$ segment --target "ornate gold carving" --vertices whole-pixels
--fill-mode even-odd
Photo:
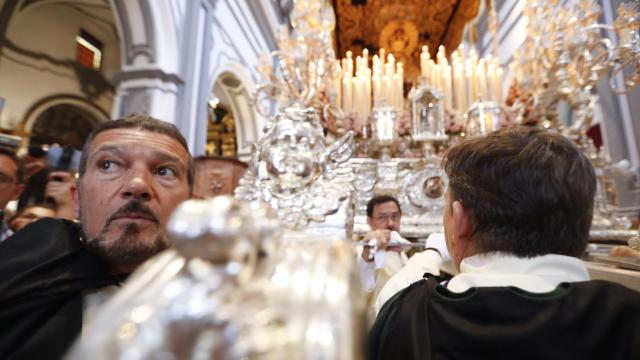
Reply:
[[[392,52],[396,60],[406,64],[411,61],[411,56],[415,53],[419,46],[419,35],[417,26],[413,22],[407,21],[396,21],[394,20],[385,25],[380,33],[379,42],[380,47],[387,49]]]
[[[209,170],[207,174],[206,174],[208,182],[207,186],[207,190],[214,196],[221,195],[225,189],[225,185],[231,181],[231,176],[225,174],[219,170]]]
[[[465,24],[477,16],[480,0],[367,0],[365,5],[352,5],[352,0],[335,0],[335,7],[337,22],[337,51],[342,57],[348,49],[359,55],[365,47],[372,53],[382,48],[392,51],[395,57],[402,59],[407,80],[412,80],[419,75],[419,53],[422,45],[428,45],[433,58],[439,45],[444,45],[450,53],[458,46],[462,38]]]
[[[235,121],[232,113],[225,108],[218,104],[215,109],[209,106],[209,118],[207,136],[207,143],[205,146],[205,154],[213,156],[233,157],[237,156],[236,136],[235,127]]]

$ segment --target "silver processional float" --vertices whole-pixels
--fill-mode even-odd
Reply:
[[[322,102],[335,58],[331,41],[335,21],[333,11],[320,0],[297,1],[291,18],[295,33],[281,35],[279,50],[262,59],[259,68],[266,81],[256,91],[255,106],[268,120],[262,137],[256,144],[249,168],[236,191],[236,197],[219,197],[208,200],[190,200],[178,206],[168,223],[167,232],[176,245],[150,260],[133,274],[122,289],[107,303],[83,332],[82,339],[71,352],[70,359],[247,359],[357,359],[363,356],[365,328],[365,300],[360,285],[351,244],[352,172],[347,162],[351,156],[353,135],[349,132],[328,145],[320,121],[321,115],[341,116],[339,112]]]
[[[344,107],[350,84],[358,83],[352,69],[340,68],[333,50],[334,10],[321,0],[297,0],[290,18],[294,33],[280,33],[277,52],[261,57],[257,68],[265,80],[256,91],[254,106],[268,120],[235,196],[187,201],[176,209],[166,229],[176,246],[145,263],[97,314],[69,355],[69,359],[241,359],[357,359],[363,356],[365,302],[355,270],[351,235],[366,231],[365,203],[376,194],[396,195],[403,210],[402,235],[420,238],[440,229],[447,178],[439,165],[439,151],[468,132],[467,136],[480,135],[506,125],[527,123],[527,114],[545,128],[555,123],[556,114],[543,111],[552,100],[565,96],[576,109],[577,120],[573,127],[559,130],[582,143],[597,169],[608,175],[611,165],[605,154],[585,145],[585,131],[593,115],[593,84],[608,70],[620,76],[622,67],[631,68],[630,75],[617,82],[629,88],[640,83],[639,22],[637,6],[623,4],[614,27],[620,41],[617,48],[597,36],[601,26],[595,23],[599,9],[590,0],[584,0],[554,16],[537,17],[529,26],[523,52],[513,62],[522,71],[538,64],[536,54],[546,54],[541,67],[528,80],[516,75],[515,91],[506,108],[500,105],[501,96],[489,103],[480,96],[472,102],[462,90],[460,98],[450,99],[427,70],[408,95],[412,115],[408,117],[396,100],[376,102],[362,107],[365,116]],[[613,210],[615,201],[600,177],[592,237],[631,236]],[[560,26],[549,43],[532,42],[547,19],[567,19],[577,13],[576,40],[569,43]],[[531,13],[559,11],[553,5],[529,1],[526,10]],[[326,136],[327,120],[340,124],[341,132]],[[551,90],[546,84],[561,84]],[[405,129],[401,139],[398,128]],[[553,23],[564,26],[565,20]]]

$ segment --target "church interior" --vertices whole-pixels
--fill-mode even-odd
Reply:
[[[374,300],[383,285],[364,291],[359,266],[361,251],[385,252],[366,242],[374,228],[368,202],[376,196],[392,196],[400,213],[388,241],[402,248],[402,257],[376,256],[377,282],[389,278],[429,244],[434,235],[444,233],[450,179],[442,161],[449,149],[497,131],[522,127],[546,129],[569,140],[592,162],[596,184],[588,245],[581,259],[591,279],[611,281],[640,293],[640,4],[631,0],[0,0],[0,145],[25,158],[25,175],[30,176],[29,160],[58,170],[60,163],[75,177],[88,135],[103,123],[133,115],[146,115],[174,125],[183,136],[196,165],[192,199],[177,207],[165,228],[175,245],[150,259],[126,280],[120,291],[105,303],[67,354],[69,359],[186,359],[289,358],[348,359],[373,358],[365,349],[366,335],[375,319]],[[4,221],[34,200],[24,196],[6,207]],[[439,271],[454,277],[460,269],[445,259]],[[44,188],[29,195],[42,200]],[[636,334],[634,351],[640,351],[640,340]]]

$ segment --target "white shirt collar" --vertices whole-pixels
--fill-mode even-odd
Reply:
[[[588,281],[590,278],[585,265],[580,259],[561,255],[547,255],[530,258],[519,258],[512,255],[497,253],[486,253],[464,258],[460,265],[460,273],[452,278],[447,284],[447,288],[454,292],[463,292],[472,287],[505,286],[514,286],[529,292],[540,293],[552,291],[562,282],[573,282]]]

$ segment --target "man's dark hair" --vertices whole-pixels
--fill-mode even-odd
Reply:
[[[513,254],[519,257],[531,257],[548,254],[557,254],[578,257],[582,255],[587,245],[592,217],[596,179],[590,160],[570,141],[558,133],[535,128],[520,127],[515,129],[496,132],[482,137],[469,140],[449,150],[444,159],[444,168],[449,178],[450,201],[460,201],[471,217],[473,229],[472,236],[476,250],[481,253],[494,251]]]
[[[134,129],[166,135],[178,141],[184,148],[188,155],[187,174],[187,178],[190,191],[193,189],[195,168],[193,163],[193,159],[189,151],[186,141],[178,129],[174,125],[154,118],[146,115],[133,115],[119,119],[102,123],[91,133],[85,142],[83,149],[79,167],[79,174],[80,178],[85,174],[89,150],[93,141],[97,135],[105,131],[115,129]]]
[[[390,202],[394,202],[397,206],[400,212],[400,214],[402,213],[400,205],[396,198],[392,196],[388,195],[379,195],[381,196],[376,196],[371,199],[368,203],[366,209],[367,217],[372,218],[373,216],[374,207],[380,204]]]
[[[24,181],[24,168],[22,160],[16,155],[14,151],[8,149],[3,147],[0,147],[0,154],[9,158],[15,163],[16,167],[16,183],[21,185]]]

